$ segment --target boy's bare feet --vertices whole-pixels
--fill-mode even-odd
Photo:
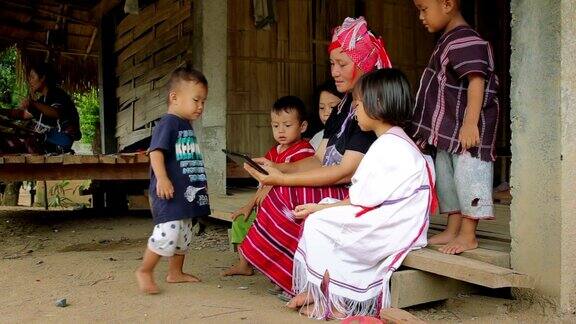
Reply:
[[[229,269],[222,273],[222,276],[233,276],[237,275],[246,276],[250,276],[254,275],[254,269],[249,265],[244,265],[236,264],[229,268]]]
[[[313,315],[314,307],[314,303],[310,303],[312,304],[306,304],[301,307],[300,306],[299,312],[300,314],[305,316],[310,317]]]
[[[287,307],[295,310],[300,307],[310,304],[311,300],[308,299],[308,292],[304,292],[299,294],[294,297],[287,303]]]
[[[441,245],[446,244],[450,242],[455,239],[460,231],[462,222],[462,215],[459,213],[455,214],[451,214],[447,216],[447,225],[446,229],[442,232],[438,234],[433,236],[428,240],[428,244],[433,245]]]
[[[192,275],[185,273],[181,272],[181,273],[168,274],[166,278],[166,282],[171,283],[195,283],[200,282],[202,281],[198,278]]]
[[[460,230],[457,236],[445,246],[440,248],[439,251],[443,253],[450,254],[457,254],[461,253],[465,251],[474,249],[478,247],[478,242],[476,238],[476,229],[478,222],[478,220],[467,218],[463,218],[461,225]]]
[[[332,308],[332,312],[331,317],[333,319],[341,320],[347,317],[346,316],[346,315],[338,311],[334,308]]]
[[[464,235],[460,234],[450,242],[446,245],[440,248],[439,251],[446,254],[459,254],[465,251],[475,249],[479,246],[475,236]]]
[[[160,291],[157,285],[155,284],[152,272],[146,272],[141,270],[137,270],[135,273],[136,277],[139,287],[140,291],[147,294],[158,294]]]
[[[428,244],[431,245],[441,245],[446,244],[450,242],[456,238],[457,234],[457,232],[450,231],[449,232],[447,228],[446,230],[438,234],[433,236],[429,239],[428,240]]]

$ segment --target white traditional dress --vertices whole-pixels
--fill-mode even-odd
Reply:
[[[353,178],[349,194],[351,205],[328,208],[312,214],[306,220],[301,238],[295,255],[293,288],[296,293],[306,292],[314,302],[311,318],[323,319],[332,317],[331,311],[333,307],[346,316],[361,315],[377,315],[382,307],[388,307],[390,303],[389,280],[393,272],[398,268],[409,251],[423,247],[427,244],[426,235],[433,198],[433,171],[431,163],[427,161],[401,128],[394,127],[374,142],[361,162]],[[329,284],[321,284],[326,272],[329,278]]]

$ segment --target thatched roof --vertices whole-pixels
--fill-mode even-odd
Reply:
[[[24,68],[32,61],[39,60],[52,62],[62,78],[66,87],[71,88],[84,88],[91,85],[97,84],[99,45],[97,39],[100,20],[104,14],[122,3],[122,0],[0,0],[0,50],[16,45],[20,51]]]

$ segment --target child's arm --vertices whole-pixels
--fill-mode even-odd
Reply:
[[[160,150],[155,150],[149,153],[152,170],[157,180],[156,186],[157,196],[162,199],[172,199],[174,195],[174,189],[172,184],[167,174],[167,173],[164,161],[164,153]]]
[[[317,155],[311,156],[295,162],[285,163],[274,163],[270,161],[265,158],[254,158],[253,160],[259,164],[276,169],[283,173],[288,173],[286,174],[301,172],[305,170],[310,170],[322,167],[322,163],[320,159],[317,158]]]
[[[294,210],[295,218],[299,219],[303,219],[308,217],[312,213],[328,208],[340,206],[350,205],[350,198],[345,198],[347,199],[331,204],[307,204],[296,206]]]
[[[261,186],[256,192],[248,201],[246,204],[231,214],[231,218],[233,221],[237,219],[240,215],[244,215],[244,220],[247,221],[255,205],[262,188]]]
[[[479,118],[483,102],[485,86],[485,78],[480,74],[470,74],[468,77],[469,83],[467,95],[468,99],[468,103],[463,123],[459,132],[459,140],[462,146],[465,150],[480,145],[480,139],[478,125]]]
[[[345,184],[350,182],[353,175],[365,154],[356,151],[346,150],[340,164],[336,165],[322,167],[319,161],[314,157],[310,157],[291,164],[298,165],[303,162],[312,159],[318,161],[319,167],[309,169],[293,173],[285,173],[281,172],[277,169],[271,168],[265,168],[270,175],[263,175],[245,163],[244,167],[253,177],[261,183],[269,185],[292,186],[311,186],[315,187],[339,184]],[[287,163],[276,165],[287,165]]]
[[[272,186],[266,185],[262,185],[256,194],[255,205],[259,206],[263,203],[262,202],[266,197],[272,188]]]

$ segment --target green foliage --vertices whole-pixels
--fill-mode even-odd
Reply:
[[[27,96],[27,89],[26,84],[18,81],[16,70],[16,66],[18,59],[18,52],[15,47],[11,47],[0,53],[0,108],[12,108],[17,107],[22,100]]]
[[[93,140],[99,123],[99,98],[97,89],[93,88],[88,91],[81,93],[74,93],[73,96],[80,118],[80,126],[82,134],[82,142],[90,144]]]
[[[89,187],[89,183],[83,183],[73,188],[70,188],[70,183],[67,179],[59,182],[49,189],[49,193],[51,196],[49,203],[49,207],[66,207],[82,205],[75,202],[66,196],[71,190],[73,195],[74,194],[86,189]]]

